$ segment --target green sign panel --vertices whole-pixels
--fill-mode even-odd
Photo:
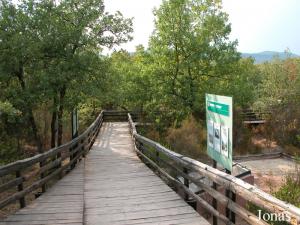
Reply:
[[[207,151],[209,156],[227,169],[232,171],[232,120],[232,98],[230,97],[214,95],[210,94],[206,94],[206,108],[207,130]]]
[[[227,116],[229,116],[229,105],[218,103],[219,102],[208,101],[208,105],[207,107],[209,111],[222,115]]]

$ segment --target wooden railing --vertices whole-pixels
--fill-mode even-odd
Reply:
[[[242,112],[241,115],[245,124],[261,124],[266,122],[269,118],[271,114],[271,112],[263,112],[251,110],[246,110]]]
[[[138,117],[141,113],[141,112],[126,111],[114,110],[104,110],[103,113],[103,118],[104,122],[124,122],[128,121],[128,114],[129,112],[134,119]]]
[[[189,187],[191,183],[203,190],[219,203],[226,207],[238,217],[248,222],[249,224],[262,225],[268,224],[264,220],[260,219],[245,207],[243,207],[229,198],[220,191],[222,188],[230,191],[236,195],[240,196],[249,202],[271,213],[278,213],[278,215],[286,215],[290,217],[290,224],[295,225],[300,224],[300,209],[290,204],[284,202],[266,193],[252,185],[245,182],[244,181],[205,164],[169,150],[158,143],[138,134],[136,130],[135,124],[132,119],[130,114],[128,114],[128,119],[130,126],[132,136],[134,140],[136,153],[147,163],[151,165],[154,168],[174,186],[185,193],[185,199],[187,200],[191,198],[213,215],[227,224],[237,224],[221,213],[202,198],[203,194],[201,195],[195,194]],[[206,179],[194,178],[195,173]],[[217,184],[217,190],[215,190],[211,184],[213,182]],[[184,178],[183,183],[178,179],[178,175]],[[204,179],[211,181],[209,182],[203,182]]]
[[[131,112],[127,111],[123,111],[113,110],[105,110],[103,113],[103,120],[106,122],[110,122],[117,121],[121,122],[122,121],[127,121],[127,114]]]
[[[34,192],[38,195],[46,191],[46,184],[55,181],[55,179],[60,178],[69,171],[74,168],[77,162],[80,158],[85,156],[92,146],[103,122],[103,112],[101,112],[97,118],[89,127],[86,131],[76,138],[69,142],[56,148],[51,149],[48,151],[30,158],[28,158],[11,163],[0,167],[0,193],[2,197],[0,200],[0,209],[1,209],[14,202],[19,201],[21,209],[26,206],[25,197],[29,194]]]

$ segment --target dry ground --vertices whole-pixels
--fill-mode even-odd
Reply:
[[[274,159],[267,159],[255,160],[240,162],[244,165],[251,170],[255,180],[255,185],[257,186],[264,191],[269,193],[272,192],[277,191],[283,183],[286,175],[295,171],[295,164],[296,163],[291,160],[283,158],[278,158]]]

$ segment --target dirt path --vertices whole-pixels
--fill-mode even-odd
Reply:
[[[277,191],[283,183],[286,175],[295,171],[295,164],[296,163],[291,160],[282,158],[278,158],[274,159],[269,159],[253,160],[241,162],[241,164],[245,166],[251,170],[255,180],[254,181],[256,186],[268,193],[275,191]]]

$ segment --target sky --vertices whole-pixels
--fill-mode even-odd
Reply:
[[[230,37],[233,40],[237,39],[239,43],[238,50],[245,53],[251,53],[265,51],[277,51],[282,52],[288,48],[294,53],[300,55],[300,0],[223,0],[224,11],[229,14],[229,22],[231,23],[232,31]],[[134,17],[134,27],[133,40],[129,43],[124,44],[120,47],[132,52],[135,50],[135,46],[141,44],[147,47],[149,38],[154,29],[154,17],[152,12],[154,7],[159,7],[161,0],[105,0],[106,10],[112,13],[118,10],[126,17]]]

